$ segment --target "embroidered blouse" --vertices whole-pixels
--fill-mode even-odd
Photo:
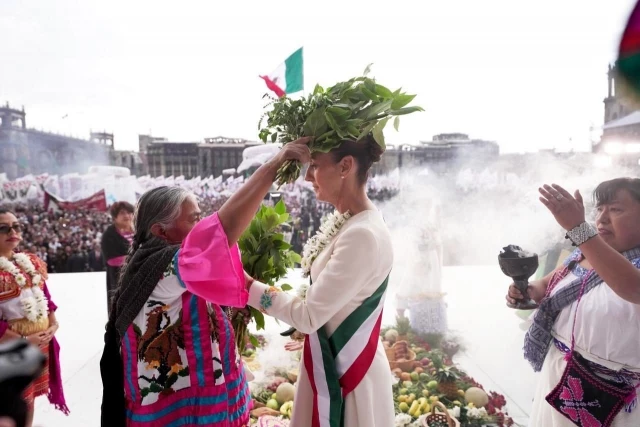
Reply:
[[[251,398],[241,360],[236,350],[235,339],[230,321],[220,306],[245,307],[248,296],[244,283],[244,274],[237,245],[230,247],[216,213],[200,222],[189,235],[164,273],[143,309],[136,318],[120,344],[124,367],[128,425],[151,427],[204,425],[231,427],[248,425]]]

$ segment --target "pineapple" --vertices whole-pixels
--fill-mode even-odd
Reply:
[[[435,380],[438,381],[438,391],[445,396],[450,399],[456,399],[458,396],[458,388],[456,382],[458,378],[458,374],[450,367],[443,367],[438,370],[434,376]]]
[[[411,328],[409,319],[403,316],[396,316],[396,329],[398,334],[397,341],[407,341],[408,335],[411,331]]]

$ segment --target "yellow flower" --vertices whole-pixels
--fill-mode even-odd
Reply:
[[[160,365],[159,361],[153,360],[155,361],[151,361],[146,367],[147,370],[153,369],[157,369]]]

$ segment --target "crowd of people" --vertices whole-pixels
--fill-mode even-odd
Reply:
[[[41,204],[10,206],[15,210],[19,220],[23,226],[23,237],[22,250],[35,254],[46,263],[48,273],[100,272],[107,270],[100,246],[102,235],[106,229],[112,222],[109,212],[100,212],[85,210],[47,212]],[[281,194],[292,217],[291,242],[296,252],[301,253],[303,245],[309,237],[314,234],[324,217],[334,209],[330,205],[316,202],[313,191],[305,189],[298,194]],[[205,215],[217,211],[229,197],[223,196],[216,197],[200,197],[200,205]],[[381,201],[388,200],[396,194],[397,190],[390,188],[369,189],[369,196],[372,200]]]
[[[378,338],[385,293],[394,257],[391,234],[380,212],[371,199],[384,200],[394,192],[379,191],[366,197],[366,172],[372,163],[370,149],[348,141],[335,154],[313,157],[314,167],[307,170],[318,200],[305,190],[294,193],[268,191],[279,167],[293,155],[309,161],[309,154],[295,145],[283,149],[275,166],[264,166],[228,200],[210,197],[197,201],[192,192],[178,186],[161,186],[145,192],[136,209],[136,228],[130,227],[134,207],[122,201],[114,204],[109,214],[79,211],[50,213],[33,206],[0,211],[0,276],[2,287],[0,337],[30,341],[48,356],[49,365],[24,392],[28,427],[34,414],[33,398],[46,394],[55,407],[68,414],[60,377],[56,309],[46,286],[47,272],[104,270],[103,257],[109,266],[125,252],[109,256],[104,246],[110,229],[132,246],[128,262],[118,265],[123,274],[113,297],[100,367],[103,384],[102,425],[156,427],[178,418],[182,424],[220,418],[228,426],[246,426],[249,420],[251,372],[235,357],[231,322],[238,311],[248,305],[291,326],[304,337],[304,357],[296,391],[291,426],[309,426],[320,409],[326,419],[332,407],[345,408],[335,416],[342,425],[391,426],[395,414],[387,356]],[[508,305],[516,309],[524,301],[533,300],[538,307],[524,341],[524,357],[540,375],[530,415],[532,425],[570,425],[571,404],[587,401],[581,416],[593,425],[639,425],[637,389],[640,385],[640,364],[636,340],[624,339],[638,331],[638,318],[640,271],[640,179],[620,178],[600,183],[594,191],[595,227],[588,222],[582,195],[554,184],[539,188],[540,199],[576,249],[560,266],[522,291],[512,283],[507,296]],[[283,198],[293,218],[291,239],[296,247],[309,240],[301,263],[303,275],[312,282],[303,299],[260,282],[243,271],[236,243],[261,203],[271,203]],[[349,359],[364,366],[353,379],[347,375],[352,365],[339,360],[325,329],[344,343],[352,342],[347,330],[370,338],[364,348],[347,348]],[[379,307],[377,326],[351,315],[363,307]],[[339,390],[344,385],[349,392],[335,394],[313,387],[317,379]],[[335,206],[321,237],[307,239]],[[198,399],[219,399],[220,405],[200,405]],[[579,398],[563,391],[580,387]],[[331,372],[345,371],[340,379],[324,373]],[[376,387],[376,405],[371,405],[373,383]],[[118,217],[123,212],[128,221],[119,222]],[[317,402],[330,402],[321,409]]]

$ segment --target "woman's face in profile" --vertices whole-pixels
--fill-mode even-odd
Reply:
[[[620,252],[631,249],[640,245],[640,203],[626,190],[619,190],[610,202],[597,207],[596,225],[600,236],[604,240],[613,248]]]
[[[340,163],[334,162],[333,154],[325,153],[314,153],[312,157],[305,175],[305,180],[311,183],[316,194],[316,200],[332,203],[337,198],[341,184],[340,167]]]
[[[202,214],[198,204],[195,198],[189,197],[183,203],[181,207],[181,213],[180,215],[171,228],[165,231],[167,241],[172,244],[181,243],[200,220]]]

